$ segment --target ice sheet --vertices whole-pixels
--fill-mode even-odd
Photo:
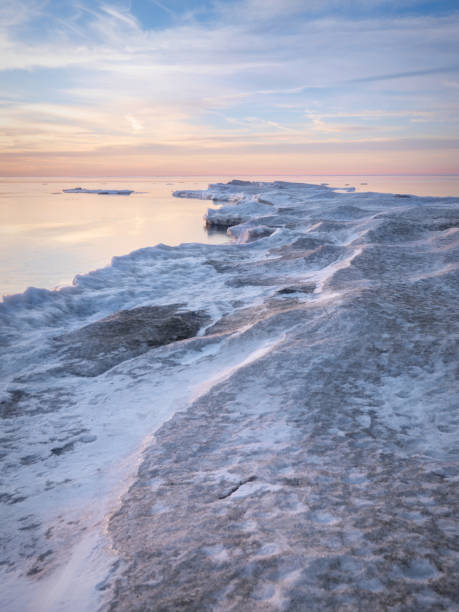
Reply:
[[[0,303],[3,351],[1,400],[3,419],[2,514],[3,610],[33,609],[35,599],[44,600],[48,610],[95,610],[99,604],[113,610],[155,609],[205,609],[280,610],[308,604],[310,611],[338,608],[450,609],[456,604],[452,507],[457,484],[456,319],[459,235],[457,198],[403,198],[388,194],[338,192],[326,186],[238,181],[210,186],[208,191],[176,193],[224,203],[206,216],[209,224],[228,225],[234,244],[155,246],[114,259],[109,267],[76,277],[73,286],[56,291],[29,289]],[[71,343],[86,336],[81,330],[123,310],[174,305],[183,313],[202,312],[201,330],[192,337],[158,346],[121,342],[115,361],[111,352],[101,372],[89,366],[102,354],[89,347],[72,354]],[[70,590],[83,581],[87,590],[78,603]]]

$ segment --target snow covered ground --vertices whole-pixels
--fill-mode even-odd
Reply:
[[[222,207],[208,211],[208,225],[228,228],[233,244],[156,246],[116,258],[109,267],[76,278],[73,286],[56,291],[30,289],[0,303],[2,355],[1,539],[2,605],[3,610],[350,610],[457,610],[457,534],[453,511],[457,508],[457,315],[459,228],[458,199],[336,191],[326,186],[234,181],[210,186],[207,191],[177,192],[177,196],[211,199]]]

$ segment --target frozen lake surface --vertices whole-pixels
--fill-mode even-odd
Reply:
[[[232,243],[147,247],[113,259],[112,265],[77,277],[73,285],[57,291],[34,289],[6,298],[0,306],[2,334],[1,389],[1,610],[91,611],[174,610],[268,611],[287,610],[452,610],[458,608],[457,531],[454,514],[458,499],[457,328],[459,229],[459,198],[414,196],[332,190],[325,186],[297,183],[236,181],[208,187],[176,187],[179,205],[214,204],[206,219],[211,227],[228,228]]]

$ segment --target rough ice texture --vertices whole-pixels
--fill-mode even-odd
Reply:
[[[96,376],[108,370],[119,363],[146,352],[152,348],[195,336],[207,318],[202,312],[179,312],[179,305],[147,306],[121,311],[56,338],[55,343],[62,356],[63,369],[78,375],[89,376]]]
[[[119,561],[98,586],[103,610],[225,611],[329,610],[422,611],[453,610],[458,608],[457,471],[457,324],[459,227],[457,198],[402,198],[387,194],[337,193],[325,186],[234,181],[226,185],[211,185],[208,192],[177,193],[226,203],[207,217],[208,222],[231,226],[234,245],[187,245],[144,249],[114,260],[111,267],[77,278],[73,287],[56,292],[29,291],[5,300],[0,309],[11,360],[4,364],[6,387],[4,415],[8,421],[5,508],[20,508],[29,534],[28,545],[10,513],[4,559],[11,576],[23,568],[37,581],[65,557],[61,540],[43,536],[46,520],[34,521],[36,505],[43,499],[39,475],[45,467],[58,495],[62,468],[82,446],[104,450],[103,432],[119,419],[128,419],[132,427],[110,431],[112,462],[123,458],[113,442],[135,437],[137,414],[142,413],[142,426],[157,429],[130,487],[109,519],[109,532]],[[186,335],[149,348],[148,343],[161,327],[155,319],[160,306],[165,316],[185,315]],[[73,407],[44,434],[33,433],[52,414],[58,415],[64,405]],[[25,468],[38,476],[27,486],[18,484]],[[32,448],[27,455],[16,450],[28,440]],[[82,379],[75,363],[92,377]]]

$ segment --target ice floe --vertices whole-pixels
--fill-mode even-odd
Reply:
[[[77,188],[63,189],[63,193],[84,193],[88,194],[111,195],[123,195],[127,196],[132,194],[135,191],[126,189],[117,190],[109,189],[85,189],[87,188],[75,187]]]

